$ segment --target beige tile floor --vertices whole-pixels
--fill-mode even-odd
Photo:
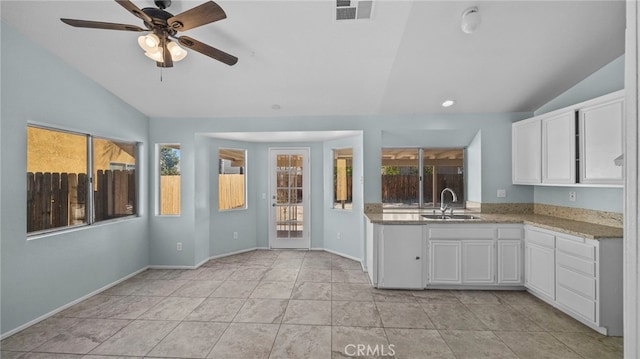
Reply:
[[[213,260],[197,270],[148,270],[58,314],[2,341],[0,358],[240,358],[341,358],[346,357],[425,358],[622,358],[622,338],[602,336],[525,292],[497,291],[394,291],[373,289],[357,262],[324,252],[260,250]]]

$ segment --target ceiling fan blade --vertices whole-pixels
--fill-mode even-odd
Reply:
[[[171,27],[178,31],[184,31],[226,18],[226,14],[221,7],[212,1],[209,1],[196,7],[181,13],[168,19],[167,22]]]
[[[93,21],[71,19],[61,18],[60,20],[65,23],[71,26],[85,28],[90,28],[103,29],[114,30],[133,31],[137,32],[150,31],[139,27],[138,26],[132,25],[113,23]]]
[[[153,22],[152,18],[145,13],[139,8],[129,0],[115,0],[115,1],[137,17],[141,19],[145,22],[149,24],[152,24]]]
[[[238,58],[234,56],[222,51],[205,44],[194,39],[186,36],[179,37],[179,43],[184,46],[188,48],[201,53],[212,58],[231,66],[237,63]]]
[[[167,47],[168,41],[167,37],[163,37],[160,42],[160,46],[162,49],[163,62],[157,62],[157,67],[168,68],[173,67],[173,60],[170,52]]]

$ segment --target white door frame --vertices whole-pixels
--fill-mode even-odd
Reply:
[[[311,209],[310,211],[311,190],[310,151],[310,147],[275,147],[269,149],[269,206],[269,247],[281,249],[287,248],[296,249],[311,249]],[[276,154],[300,154],[304,157],[303,174],[303,236],[300,238],[286,240],[289,243],[283,243],[285,240],[276,238],[276,209],[275,204],[276,184]]]
[[[640,248],[638,242],[640,235],[640,195],[638,178],[640,169],[640,158],[638,142],[640,140],[639,111],[638,96],[640,96],[638,78],[639,67],[640,7],[637,1],[628,0],[626,10],[626,27],[625,74],[626,113],[625,120],[625,158],[624,169],[625,175],[624,198],[624,298],[624,358],[639,358],[640,350],[638,342],[640,338],[640,275]]]

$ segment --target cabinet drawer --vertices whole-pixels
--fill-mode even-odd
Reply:
[[[433,228],[429,229],[429,238],[432,239],[494,239],[495,230],[492,228],[488,228],[466,227],[462,228],[458,227],[459,228]]]
[[[522,229],[520,228],[498,228],[498,239],[522,239]]]
[[[591,276],[595,276],[596,272],[596,267],[595,262],[578,258],[559,251],[556,254],[557,263],[563,266],[577,271]]]
[[[595,255],[596,249],[594,245],[579,242],[579,241],[561,237],[557,236],[556,239],[556,247],[557,249],[570,254],[588,259],[595,260]]]
[[[595,278],[585,276],[577,273],[568,269],[558,266],[557,269],[557,281],[558,285],[571,289],[587,297],[587,298],[595,300],[596,298],[596,282]]]
[[[545,233],[532,230],[525,230],[525,239],[528,241],[545,247],[552,248],[554,247],[554,236],[550,234]]]
[[[596,305],[595,301],[590,300],[579,295],[571,291],[560,286],[558,286],[556,293],[556,300],[561,304],[586,318],[587,319],[595,323],[596,317]]]

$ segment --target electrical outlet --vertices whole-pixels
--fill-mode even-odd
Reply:
[[[177,246],[176,247],[177,251],[181,251],[183,250],[182,243],[183,242],[177,242]]]
[[[569,201],[575,202],[577,198],[577,195],[575,191],[570,191],[569,194]]]
[[[498,189],[497,192],[497,197],[502,198],[506,197],[506,190],[504,189]]]
[[[337,232],[337,239],[341,239],[341,232]]]
[[[238,238],[238,232],[233,232],[233,239],[237,240]]]

